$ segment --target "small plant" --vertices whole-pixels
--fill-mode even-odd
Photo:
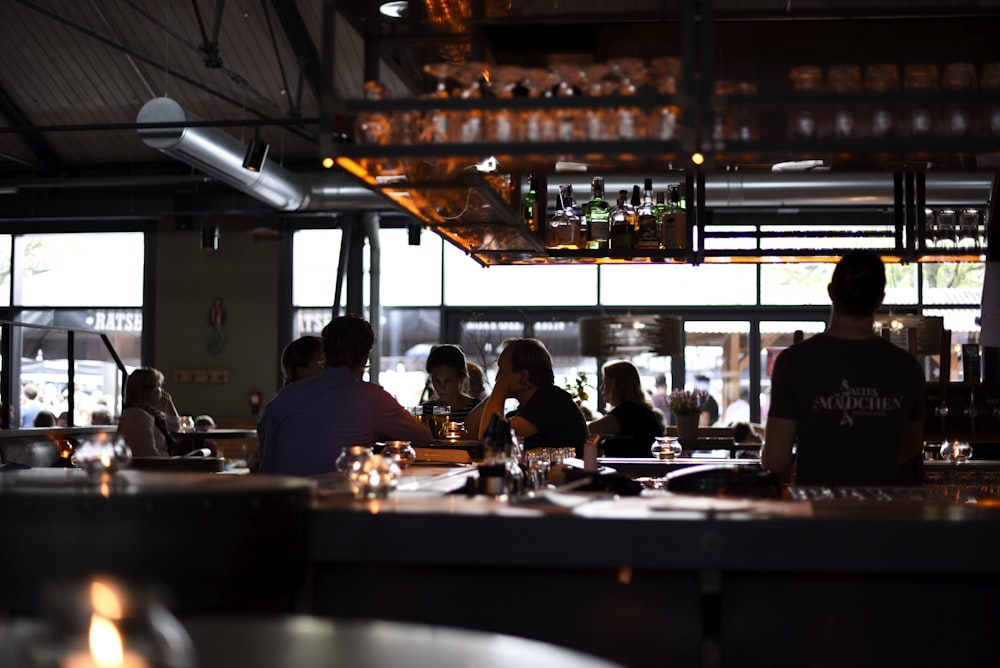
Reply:
[[[703,389],[691,390],[675,389],[670,393],[667,406],[674,415],[694,415],[701,413],[701,408],[707,401],[709,397],[709,393]]]
[[[578,371],[575,378],[575,383],[567,379],[564,385],[564,389],[571,394],[578,403],[589,400],[588,388],[593,389],[593,386],[587,383],[587,376],[586,372]]]

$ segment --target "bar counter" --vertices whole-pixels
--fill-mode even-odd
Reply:
[[[459,487],[466,470],[413,467],[404,490],[385,500],[361,501],[334,494],[322,495],[307,515],[307,551],[311,565],[311,604],[317,615],[384,618],[489,630],[551,642],[632,666],[843,666],[916,664],[993,665],[1000,647],[996,631],[1000,618],[1000,505],[985,498],[972,504],[914,490],[826,500],[786,501],[729,499],[659,493],[623,499],[597,493],[548,493],[520,503],[440,492]]]

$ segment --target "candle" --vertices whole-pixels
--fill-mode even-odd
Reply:
[[[96,657],[89,651],[80,651],[67,655],[59,664],[60,668],[151,668],[151,664],[142,656],[134,652],[128,651],[123,652],[118,662],[112,663],[106,663]]]

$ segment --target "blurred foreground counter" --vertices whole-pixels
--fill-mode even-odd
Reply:
[[[104,484],[78,469],[41,468],[1,472],[0,482],[0,610],[18,613],[39,612],[45,587],[81,579],[95,571],[112,573],[124,579],[156,583],[169,592],[171,607],[183,611],[287,608],[303,581],[305,569],[305,512],[313,497],[315,485],[303,479],[268,476],[234,476],[202,473],[123,471]]]
[[[600,493],[549,492],[517,502],[439,492],[459,488],[468,470],[421,472],[433,493],[416,484],[386,499],[365,501],[322,492],[307,521],[312,610],[323,616],[391,619],[489,630],[551,642],[631,666],[809,666],[962,665],[991,665],[1000,646],[995,630],[1000,622],[1000,509],[986,498],[957,497],[946,490],[916,488],[837,490],[801,488],[795,500],[754,500],[687,496],[649,489],[638,497],[616,498]],[[917,629],[940,629],[956,623],[960,633],[917,634]]]

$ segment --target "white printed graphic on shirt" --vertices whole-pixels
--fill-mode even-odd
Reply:
[[[877,387],[851,387],[848,379],[842,379],[840,391],[826,396],[819,396],[814,398],[813,411],[838,411],[842,413],[840,426],[853,427],[855,416],[883,416],[890,412],[902,410],[902,397],[881,397]]]

